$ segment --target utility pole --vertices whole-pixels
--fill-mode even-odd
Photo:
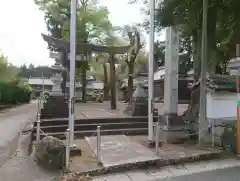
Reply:
[[[151,0],[149,1],[150,9],[150,34],[149,41],[150,45],[149,50],[148,69],[148,139],[149,143],[152,143],[153,141],[153,103],[154,97],[153,99],[154,91],[153,93],[154,79],[154,36],[155,30],[154,32],[155,14],[155,0]]]
[[[70,92],[69,101],[69,126],[70,134],[69,136],[70,146],[73,147],[74,134],[74,130],[75,112],[74,108],[75,106],[75,98],[74,100],[75,94],[75,72],[76,54],[76,22],[77,4],[77,0],[71,0],[71,8],[70,27],[70,75],[69,94]]]
[[[206,91],[205,87],[206,83],[206,75],[207,69],[206,71],[207,65],[207,58],[208,60],[207,51],[207,18],[208,4],[208,0],[203,0],[203,9],[202,28],[202,40],[201,63],[201,70],[200,93],[200,101],[199,120],[199,145],[203,145],[202,144],[204,140],[204,131],[206,124]]]

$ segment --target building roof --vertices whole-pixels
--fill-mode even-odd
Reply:
[[[89,81],[87,84],[86,88],[89,89],[103,89],[104,87],[104,83],[97,81]],[[79,82],[76,82],[75,86],[77,87],[75,88],[81,88],[82,86],[83,85]],[[66,85],[66,87],[69,87],[69,82],[67,82]]]
[[[154,72],[154,78],[155,82],[156,80],[160,80],[160,79],[164,78],[165,73],[166,71],[165,72],[165,68],[166,67],[162,66],[161,67],[160,66],[156,72]],[[194,74],[194,70],[192,69],[190,69],[187,73],[188,76],[190,76]]]
[[[210,75],[212,76],[208,76],[206,82],[207,89],[212,92],[235,92],[237,91],[236,86],[236,76],[224,75]]]
[[[28,84],[31,85],[44,85],[42,84],[46,85],[50,85],[49,86],[55,85],[54,84],[51,79],[47,78],[35,77],[30,78],[28,80]]]

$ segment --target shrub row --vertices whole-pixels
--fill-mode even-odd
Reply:
[[[30,102],[31,96],[31,90],[26,86],[22,87],[9,83],[0,83],[0,102],[4,104],[10,104],[25,103]]]

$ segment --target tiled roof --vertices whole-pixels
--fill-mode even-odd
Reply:
[[[236,78],[235,76],[223,75],[212,75],[214,76],[209,76],[206,83],[208,90],[216,92],[220,91],[235,92],[236,92]]]

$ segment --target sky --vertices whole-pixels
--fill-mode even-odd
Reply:
[[[5,56],[8,56],[9,62],[19,66],[23,64],[29,65],[31,63],[35,65],[50,65],[54,63],[52,59],[49,58],[49,51],[47,48],[47,43],[42,40],[41,33],[47,33],[46,26],[44,19],[44,14],[37,8],[39,7],[34,4],[34,0],[0,0],[0,20],[1,24],[0,33],[0,52],[4,53]],[[110,20],[114,26],[122,26],[128,24],[140,23],[143,17],[140,12],[140,4],[128,4],[128,0],[100,0],[100,4],[107,6],[110,12],[109,16]]]

